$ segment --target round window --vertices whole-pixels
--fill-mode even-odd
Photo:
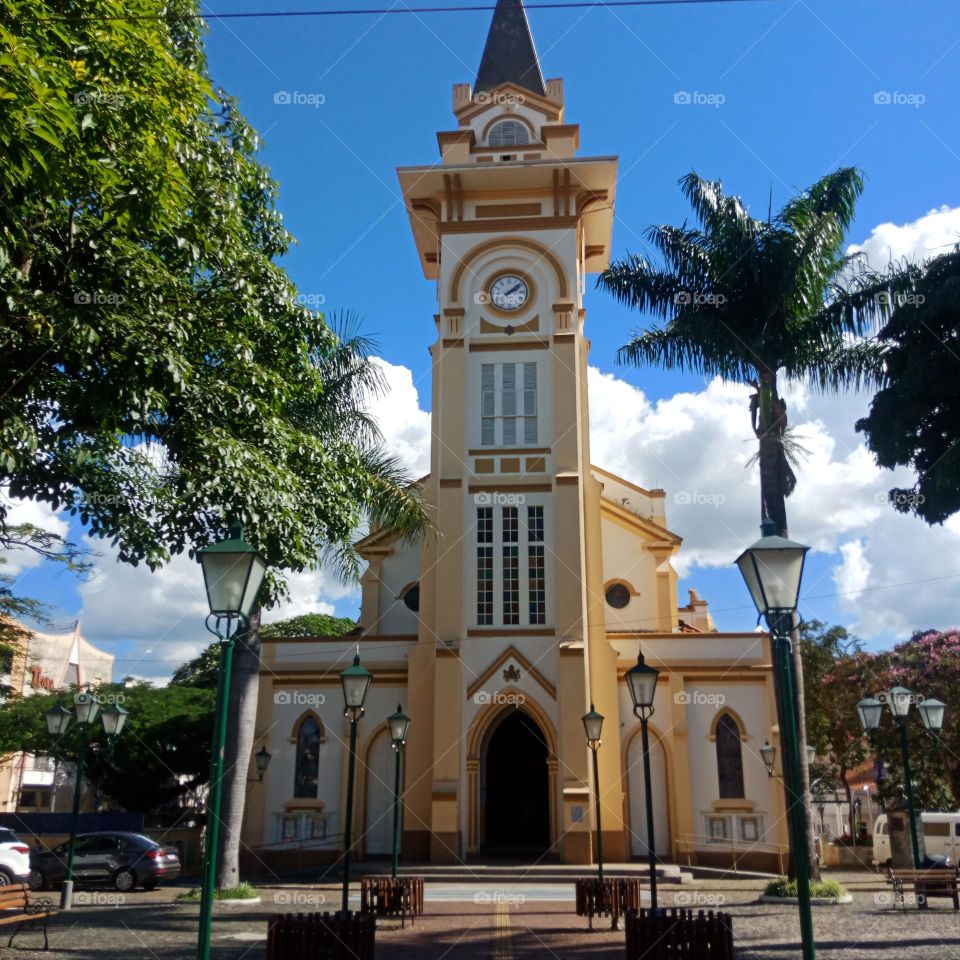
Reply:
[[[620,583],[615,583],[608,588],[605,595],[606,601],[612,608],[621,609],[628,605],[631,597],[630,592],[624,584]]]
[[[402,598],[404,603],[412,612],[419,612],[419,584],[414,584],[404,593]]]

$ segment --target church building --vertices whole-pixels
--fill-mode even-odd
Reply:
[[[453,85],[451,129],[437,134],[441,162],[397,170],[423,274],[437,288],[432,360],[430,473],[420,482],[436,533],[422,543],[406,544],[382,528],[359,543],[366,562],[358,629],[348,637],[264,638],[255,751],[265,746],[273,758],[266,775],[248,794],[244,841],[261,861],[281,867],[342,856],[349,733],[338,676],[356,654],[373,675],[359,732],[353,825],[356,857],[386,856],[392,850],[394,757],[386,720],[400,703],[411,720],[404,756],[401,853],[405,862],[458,863],[494,858],[588,864],[597,856],[592,759],[581,718],[593,706],[605,717],[598,762],[605,861],[624,862],[648,853],[641,738],[624,676],[642,654],[660,673],[650,731],[655,854],[667,862],[776,864],[788,841],[781,781],[770,777],[758,751],[767,740],[778,746],[769,639],[765,633],[718,633],[705,601],[694,590],[680,607],[673,561],[683,541],[668,525],[666,493],[611,474],[590,458],[586,279],[609,265],[618,165],[616,156],[578,157],[579,127],[565,118],[563,80],[544,80],[521,0],[498,0],[475,83]]]

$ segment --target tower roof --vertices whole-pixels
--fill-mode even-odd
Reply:
[[[545,96],[545,87],[536,51],[523,5],[522,0],[498,0],[496,5],[473,90],[474,94],[491,91],[506,82],[511,82],[540,96]]]

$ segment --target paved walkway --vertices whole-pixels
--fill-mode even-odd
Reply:
[[[597,921],[595,932],[588,932],[586,920],[573,914],[572,891],[559,884],[428,884],[426,915],[402,931],[395,921],[381,922],[377,937],[377,960],[623,960],[623,935]],[[16,960],[190,960],[194,955],[199,907],[172,904],[176,888],[119,897],[109,892],[82,892],[82,905],[50,922],[51,951],[44,953],[40,935],[24,930],[9,952],[0,947],[0,957]],[[816,909],[814,919],[820,960],[960,960],[960,913],[954,912],[949,901],[936,901],[929,911],[891,910],[888,889],[873,875],[843,878],[854,895],[854,904]],[[796,908],[756,903],[762,883],[742,881],[706,881],[661,888],[661,905],[727,909],[733,916],[738,960],[800,960]],[[254,906],[217,905],[213,933],[213,960],[264,960],[266,920],[275,913],[339,909],[339,891],[334,887],[290,886],[261,888],[261,904]]]

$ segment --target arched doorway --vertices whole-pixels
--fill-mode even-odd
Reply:
[[[550,814],[547,740],[535,720],[522,710],[514,709],[505,715],[489,735],[483,755],[483,767],[481,783],[481,806],[483,822],[483,849],[485,853],[513,855],[542,854],[550,845]]]
[[[646,857],[648,853],[648,839],[645,794],[642,737],[639,733],[632,737],[628,748],[627,759],[630,815],[631,855],[637,857]],[[651,782],[654,829],[655,852],[658,857],[667,857],[670,849],[666,768],[665,754],[661,742],[651,733],[649,737]]]
[[[393,789],[395,774],[395,756],[390,737],[389,730],[385,728],[378,733],[370,744],[367,754],[364,848],[367,856],[388,855],[392,853],[393,807]]]

